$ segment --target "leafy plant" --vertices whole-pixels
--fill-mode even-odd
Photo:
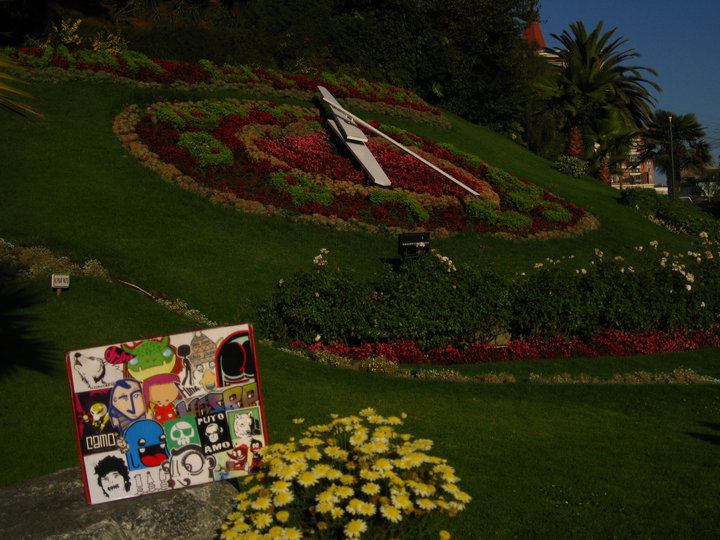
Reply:
[[[578,158],[566,155],[562,155],[553,163],[553,167],[560,172],[576,178],[581,178],[587,171],[588,163]]]
[[[214,137],[208,133],[202,132],[185,132],[180,137],[178,141],[178,146],[182,148],[186,148],[190,153],[198,162],[201,167],[205,167],[209,165],[216,166],[221,166],[232,165],[233,161],[233,156],[232,151]]]
[[[666,225],[680,232],[694,236],[698,236],[704,232],[711,240],[720,241],[720,222],[711,215],[699,207],[689,202],[674,200],[658,194],[655,190],[643,189],[624,189],[621,195],[621,202],[648,216],[659,220]]]
[[[324,206],[331,205],[334,199],[332,192],[317,182],[303,175],[297,174],[288,174],[280,172],[275,172],[270,175],[270,184],[278,190],[288,193],[295,205],[302,206],[312,203],[314,203]]]
[[[430,215],[426,209],[414,198],[410,194],[400,191],[389,191],[375,190],[370,195],[370,200],[375,204],[381,205],[388,202],[393,202],[402,204],[412,215],[416,220],[421,221],[429,219]]]

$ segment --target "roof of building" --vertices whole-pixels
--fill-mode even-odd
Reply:
[[[547,45],[539,23],[536,19],[527,26],[523,34],[523,38],[527,43],[535,48],[546,49]]]

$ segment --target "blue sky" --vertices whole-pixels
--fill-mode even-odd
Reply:
[[[656,95],[658,108],[680,114],[694,113],[706,132],[706,140],[712,147],[713,162],[717,165],[720,148],[720,40],[717,33],[720,23],[720,0],[598,0],[540,0],[540,22],[548,47],[559,47],[558,41],[551,37],[552,33],[559,35],[573,22],[581,20],[590,32],[601,20],[605,22],[604,30],[617,29],[614,36],[628,40],[623,49],[633,48],[641,55],[631,64],[650,67],[658,71],[658,78],[653,78],[664,90]]]

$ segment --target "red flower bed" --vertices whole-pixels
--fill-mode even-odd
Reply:
[[[201,102],[163,108],[161,119],[150,112],[135,126],[139,137],[163,162],[173,164],[185,175],[222,192],[276,208],[348,222],[352,221],[401,229],[500,231],[500,227],[484,220],[471,217],[465,210],[463,201],[468,195],[462,188],[382,139],[371,139],[368,145],[390,178],[396,195],[386,196],[393,191],[367,186],[367,177],[350,159],[341,145],[337,146],[327,131],[312,131],[324,121],[311,110],[289,109],[266,103],[253,103],[240,112],[217,117],[217,110],[210,108],[205,111]],[[441,168],[492,201],[500,202],[497,212],[509,211],[502,199],[505,195],[501,185],[491,186],[485,176],[489,168],[477,160],[472,162],[436,144],[408,133],[392,135],[418,149]],[[580,221],[586,215],[582,210],[521,179],[515,179],[515,190],[525,187],[543,194],[536,207],[528,215],[530,219],[526,234],[567,229]],[[177,146],[181,132],[206,130],[233,153],[233,164],[229,166],[200,166],[187,150]],[[295,186],[294,197],[277,184],[270,186],[270,174],[276,171],[311,174],[319,189],[317,199],[310,196],[297,197],[297,179],[285,180],[289,186]],[[542,200],[559,204],[569,211],[570,221],[550,223],[544,218]],[[381,199],[372,199],[373,193],[385,191]],[[253,131],[243,131],[250,126],[257,126]]]
[[[476,344],[464,349],[450,347],[423,352],[411,342],[369,343],[359,347],[348,347],[337,344],[328,345],[319,343],[306,346],[300,342],[291,342],[290,346],[304,348],[311,351],[322,350],[356,360],[361,360],[376,356],[383,356],[393,362],[411,364],[431,364],[442,365],[475,364],[510,361],[610,356],[624,356],[679,352],[720,346],[720,333],[716,330],[674,331],[639,333],[624,333],[611,330],[606,330],[587,340],[568,340],[558,337],[548,340],[541,338],[511,341],[505,346],[495,346]]]

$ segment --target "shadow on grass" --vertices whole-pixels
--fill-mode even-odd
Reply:
[[[2,347],[2,359],[0,359],[0,378],[9,377],[19,367],[30,369],[46,373],[52,373],[58,369],[51,364],[52,355],[50,345],[44,342],[33,329],[35,318],[26,311],[37,302],[35,295],[30,290],[8,283],[0,283],[0,343]]]
[[[688,432],[687,434],[693,437],[716,445],[720,445],[720,433],[716,434],[702,433]],[[706,422],[702,422],[701,424],[706,427],[715,431],[720,432],[720,424],[716,423]]]

